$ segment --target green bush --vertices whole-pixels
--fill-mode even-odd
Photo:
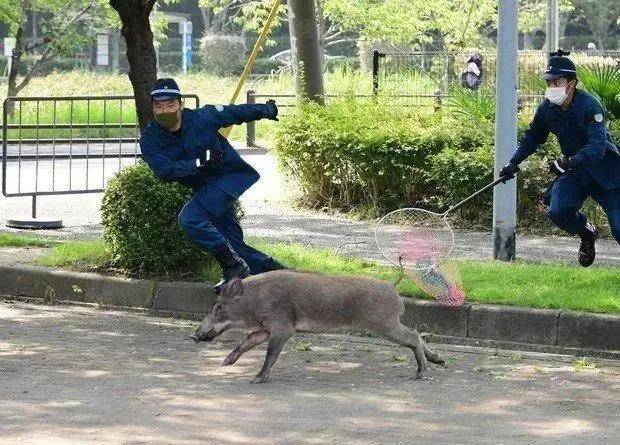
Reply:
[[[584,86],[586,90],[597,97],[608,114],[608,118],[615,119],[620,119],[620,66],[585,66],[579,68],[578,73],[579,80]]]
[[[352,100],[341,100],[324,107],[306,103],[281,119],[275,149],[281,165],[301,186],[304,205],[314,208],[326,207],[373,217],[400,207],[414,206],[442,212],[492,180],[494,163],[494,128],[490,122],[469,117],[461,121],[440,113],[432,115],[417,114],[415,110],[391,106],[387,103],[359,102]],[[541,201],[547,187],[553,179],[547,171],[547,160],[557,158],[560,153],[556,138],[552,136],[524,165],[518,179],[519,226],[533,231],[550,230]],[[467,227],[490,228],[492,223],[492,193],[488,192],[458,211],[456,223]],[[589,202],[585,209],[595,221],[601,222],[605,219],[600,210]],[[530,120],[523,116],[518,130],[521,136]]]
[[[271,74],[280,71],[285,65],[285,64],[276,60],[271,60],[263,58],[259,58],[261,59],[256,59],[252,68],[252,74]]]
[[[487,86],[483,86],[476,90],[471,90],[460,86],[454,88],[447,100],[447,105],[450,113],[459,118],[472,119],[483,122],[494,123],[496,108],[495,99],[495,91],[491,88]]]
[[[208,72],[219,75],[236,75],[242,72],[247,59],[246,54],[247,52],[244,39],[236,36],[212,34],[205,33],[200,40],[199,51],[201,61],[204,69]]]
[[[471,134],[464,138],[452,128],[443,128],[435,122],[439,116],[418,116],[410,110],[381,103],[360,103],[353,100],[342,100],[325,107],[312,104],[305,104],[283,118],[277,136],[276,151],[282,166],[298,180],[304,191],[304,201],[312,207],[334,207],[349,211],[362,208],[386,209],[405,203],[419,202],[429,195],[425,176],[429,166],[429,155],[437,153],[449,146],[476,145],[480,136]]]
[[[157,179],[147,165],[141,162],[135,166],[127,167],[108,183],[102,202],[102,220],[104,228],[104,240],[112,255],[114,266],[126,269],[140,275],[155,275],[164,276],[184,271],[193,271],[207,260],[205,253],[191,243],[189,239],[178,225],[177,216],[183,205],[193,195],[191,190],[175,183],[164,183]]]

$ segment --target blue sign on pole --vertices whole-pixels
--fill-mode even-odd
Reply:
[[[183,73],[187,73],[188,68],[191,66],[192,52],[192,25],[191,21],[181,22],[182,46],[182,50],[181,54],[182,62],[182,69]]]
[[[187,34],[185,35],[186,41],[186,64],[188,68],[192,65],[192,34]]]

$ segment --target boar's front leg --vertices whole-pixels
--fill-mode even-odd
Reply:
[[[282,350],[285,344],[292,335],[292,331],[279,331],[271,332],[266,356],[264,364],[261,370],[251,381],[251,383],[264,383],[269,379],[270,371]]]
[[[248,335],[246,339],[226,357],[221,366],[226,366],[234,364],[241,356],[241,355],[265,341],[269,338],[269,332],[265,330],[259,330]]]

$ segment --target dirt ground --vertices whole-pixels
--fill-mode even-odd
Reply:
[[[272,370],[271,382],[257,386],[247,383],[260,368],[265,348],[250,351],[233,367],[218,366],[242,335],[233,332],[212,344],[195,344],[187,338],[197,324],[193,322],[81,307],[31,305],[0,298],[0,440],[1,444],[111,444],[297,444],[522,443],[616,443],[620,433],[620,364],[601,360],[574,364],[574,357],[436,345],[448,362],[445,368],[432,365],[425,379],[415,380],[415,361],[411,352],[376,339],[345,336],[306,336],[293,338]]]

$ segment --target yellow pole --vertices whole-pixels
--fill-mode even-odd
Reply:
[[[243,72],[239,80],[235,91],[230,101],[230,104],[234,104],[246,80],[250,73],[254,62],[262,48],[263,45],[266,40],[270,30],[277,15],[278,9],[283,0],[275,0],[265,24],[261,33],[255,44],[251,54],[246,64]],[[227,138],[232,128],[232,126],[220,129],[220,134]]]

